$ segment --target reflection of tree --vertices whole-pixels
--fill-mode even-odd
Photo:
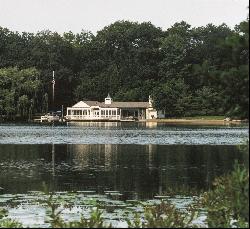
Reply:
[[[0,150],[0,184],[13,190],[18,190],[21,192],[29,190],[42,190],[42,182],[44,181],[53,187],[57,190],[82,190],[86,189],[97,190],[116,190],[121,192],[128,193],[130,197],[151,198],[155,194],[159,194],[174,186],[184,185],[201,188],[208,188],[214,177],[232,169],[232,165],[235,158],[241,159],[242,155],[238,151],[237,147],[231,146],[186,146],[170,145],[166,146],[162,145],[116,145],[108,144],[106,145],[53,145],[34,145],[1,145]]]
[[[147,195],[150,193],[162,193],[172,186],[189,186],[201,188],[207,188],[214,178],[218,173],[217,168],[219,167],[226,171],[230,169],[229,164],[232,163],[233,159],[228,153],[232,147],[195,146],[179,146],[175,145],[171,146],[143,145],[114,145],[109,144],[105,145],[81,145],[75,146],[73,145],[67,146],[71,149],[72,159],[79,169],[94,168],[103,172],[98,174],[98,180],[102,180],[101,177],[105,178],[106,182],[106,188],[122,191],[126,191],[138,193],[141,195]]]
[[[47,180],[46,176],[48,165],[51,158],[49,154],[46,153],[50,151],[49,145],[0,145],[0,183],[4,190],[8,192],[21,193],[32,190],[42,190],[42,181],[46,179]]]
[[[52,155],[52,173],[54,177],[55,175],[55,146],[56,145],[52,144],[52,150],[51,155],[52,153],[51,157]]]

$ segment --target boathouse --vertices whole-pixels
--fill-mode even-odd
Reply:
[[[67,108],[67,112],[66,119],[68,121],[86,121],[84,120],[95,121],[99,120],[108,121],[119,121],[140,120],[153,119],[158,118],[163,116],[162,112],[158,112],[157,110],[153,108],[152,98],[149,95],[149,100],[146,102],[118,102],[114,101],[108,94],[104,102],[92,101],[81,101],[77,103],[73,106]]]

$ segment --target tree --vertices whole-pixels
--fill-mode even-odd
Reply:
[[[1,114],[7,116],[7,118],[13,119],[18,113],[22,118],[27,117],[30,104],[29,100],[33,100],[33,106],[37,106],[36,107],[38,111],[42,109],[40,105],[40,95],[42,91],[41,83],[39,79],[39,72],[34,68],[24,69],[20,70],[16,67],[12,68],[6,68],[0,69],[0,94]]]
[[[205,86],[196,91],[193,97],[192,108],[193,106],[193,112],[196,114],[205,116],[214,115],[218,115],[223,114],[223,110],[221,110],[222,101],[221,101],[218,93],[211,88],[206,86]]]
[[[166,80],[175,78],[175,79],[188,77],[188,72],[189,64],[188,60],[191,47],[191,26],[184,22],[180,22],[182,23],[177,23],[172,26],[167,32],[168,35],[162,39],[161,38],[161,43],[160,48],[163,58],[163,59],[160,63],[159,68],[159,72],[161,79]]]
[[[177,117],[184,116],[188,114],[189,106],[192,97],[188,90],[188,86],[185,84],[183,79],[173,79],[168,81],[160,87],[156,88],[153,94],[154,101],[154,105],[157,109],[161,110],[165,110],[165,113],[167,117]]]
[[[23,118],[28,116],[29,102],[29,100],[27,95],[23,95],[19,97],[17,104],[18,112],[20,116],[21,114],[22,119]]]
[[[99,31],[94,36],[91,32],[85,31],[75,34],[70,31],[62,35],[48,30],[37,32],[37,34],[12,32],[6,28],[0,28],[0,114],[14,117],[18,112],[25,113],[20,106],[16,110],[17,103],[23,104],[27,95],[29,103],[32,99],[32,112],[46,112],[52,108],[52,71],[56,71],[55,102],[53,109],[60,109],[61,105],[70,106],[79,100],[85,99],[102,101],[109,92],[116,100],[147,101],[149,94],[155,94],[157,108],[169,110],[169,116],[199,115],[227,115],[238,118],[248,118],[249,98],[249,18],[231,30],[226,24],[216,26],[211,24],[195,28],[183,21],[175,24],[165,31],[149,22],[142,23],[126,21],[117,21]]]

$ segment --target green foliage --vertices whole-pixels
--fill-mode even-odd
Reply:
[[[7,213],[8,213],[6,209],[4,209],[0,208],[0,220],[4,218],[6,215],[7,217]]]
[[[22,224],[19,223],[19,222],[6,218],[8,215],[8,211],[4,209],[1,209],[0,207],[0,228],[22,228]]]
[[[160,48],[163,58],[159,64],[159,73],[161,77],[165,80],[169,80],[173,79],[184,78],[189,74],[189,57],[192,47],[190,43],[192,36],[191,26],[184,22],[174,24],[167,32],[169,35],[161,39]]]
[[[41,83],[39,79],[39,72],[34,68],[20,70],[15,67],[13,68],[6,68],[0,69],[0,114],[5,115],[7,119],[15,118],[16,115],[20,115],[23,118],[27,118],[30,109],[33,108],[34,102],[36,103],[35,105],[38,110],[41,109],[38,105],[39,105],[39,93],[41,93],[42,87]]]
[[[29,101],[28,96],[26,95],[21,95],[23,96],[19,97],[17,104],[18,112],[23,118],[23,116],[27,116],[28,115]]]
[[[184,116],[186,110],[190,100],[191,100],[191,96],[189,92],[188,87],[184,82],[184,80],[178,79],[176,80],[170,80],[154,91],[153,97],[155,101],[154,105],[156,108],[165,110],[167,116],[173,117],[176,116]]]
[[[156,206],[150,207],[146,207],[144,213],[144,218],[142,221],[141,218],[138,214],[135,215],[135,219],[133,221],[129,220],[127,220],[127,221],[129,228],[184,228],[197,227],[191,222],[194,220],[195,216],[195,211],[193,211],[189,213],[178,210],[172,204],[163,202],[161,204]]]
[[[176,23],[170,28],[165,31],[156,27],[149,22],[140,23],[125,21],[118,21],[98,31],[96,35],[86,31],[75,34],[68,32],[61,35],[55,32],[43,31],[36,34],[26,33],[19,34],[0,27],[0,115],[13,119],[17,116],[28,119],[27,113],[38,112],[46,112],[52,109],[60,109],[61,105],[70,106],[77,101],[85,99],[102,101],[109,92],[116,100],[147,101],[149,95],[154,94],[155,104],[158,109],[165,110],[168,117],[207,115],[222,115],[234,118],[248,118],[249,98],[249,28],[249,19],[241,23],[232,30],[224,24],[217,26],[210,24],[201,27],[193,28],[185,22]],[[55,105],[51,103],[52,91],[51,82],[53,69],[56,73],[55,98]],[[32,112],[24,96],[27,96],[29,101],[33,98]]]
[[[76,222],[72,222],[66,223],[64,225],[65,228],[111,228],[111,225],[106,225],[102,217],[102,212],[98,209],[94,210],[92,210],[91,214],[89,219],[85,219],[84,217],[81,217],[80,221]]]
[[[219,108],[222,102],[220,100],[219,94],[213,89],[209,87],[205,86],[195,91],[195,96],[194,94],[192,104],[193,110],[197,111],[195,113],[195,114],[203,116],[209,116],[218,114],[223,113]]]
[[[21,224],[18,222],[8,219],[3,219],[5,220],[0,220],[0,228],[23,228],[22,224]]]
[[[247,228],[249,227],[249,172],[247,168],[243,165],[241,165],[236,162],[232,173],[228,175],[220,177],[215,180],[213,184],[214,186],[213,190],[203,194],[201,201],[202,205],[207,211],[207,222],[209,227],[228,228],[234,227]]]
[[[135,213],[133,220],[129,219],[126,220],[129,228],[183,228],[196,227],[196,225],[192,223],[196,216],[196,211],[185,212],[178,210],[171,204],[167,202],[163,202],[158,205],[145,207],[145,209],[142,215]],[[74,221],[68,222],[64,221],[61,217],[61,211],[58,210],[58,206],[54,205],[52,196],[46,201],[51,212],[49,216],[50,218],[49,222],[52,228],[112,228],[112,225],[105,223],[101,213],[103,212],[98,209],[93,209],[91,213],[89,218],[84,218],[83,215],[79,221]],[[23,226],[19,223],[8,219],[0,220],[0,227],[13,228],[20,228]],[[7,215],[6,213],[3,214]]]
[[[183,196],[200,196],[201,193],[203,193],[203,191],[196,187],[190,187],[189,185],[183,184],[181,185],[179,184],[171,187],[169,187],[160,195],[167,196],[174,196],[178,195]]]
[[[59,210],[60,205],[59,205],[53,197],[53,193],[51,193],[49,197],[49,198],[44,201],[41,202],[45,203],[48,207],[49,217],[49,222],[52,228],[104,228],[111,227],[111,225],[107,225],[104,221],[103,217],[102,216],[102,211],[101,211],[97,208],[92,210],[89,218],[84,218],[82,215],[80,220],[79,221],[75,221],[67,222],[63,220],[61,216],[63,210]],[[48,190],[48,187],[45,186],[45,193],[49,194]]]

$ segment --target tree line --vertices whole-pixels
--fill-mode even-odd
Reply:
[[[203,115],[221,115],[236,118],[248,118],[249,96],[249,18],[232,29],[225,24],[217,26],[211,24],[201,27],[192,27],[184,21],[175,24],[165,31],[148,22],[141,23],[126,21],[118,21],[104,28],[95,35],[90,32],[85,31],[75,34],[71,32],[60,34],[56,32],[44,31],[33,33],[19,33],[0,27],[0,116],[12,119],[19,117],[26,119],[37,113],[44,113],[50,110],[59,110],[63,104],[64,107],[71,106],[77,101],[86,99],[103,101],[109,92],[116,101],[147,101],[150,94],[153,98],[155,107],[166,111],[166,117],[179,117]],[[52,71],[55,71],[55,104],[52,104]]]

